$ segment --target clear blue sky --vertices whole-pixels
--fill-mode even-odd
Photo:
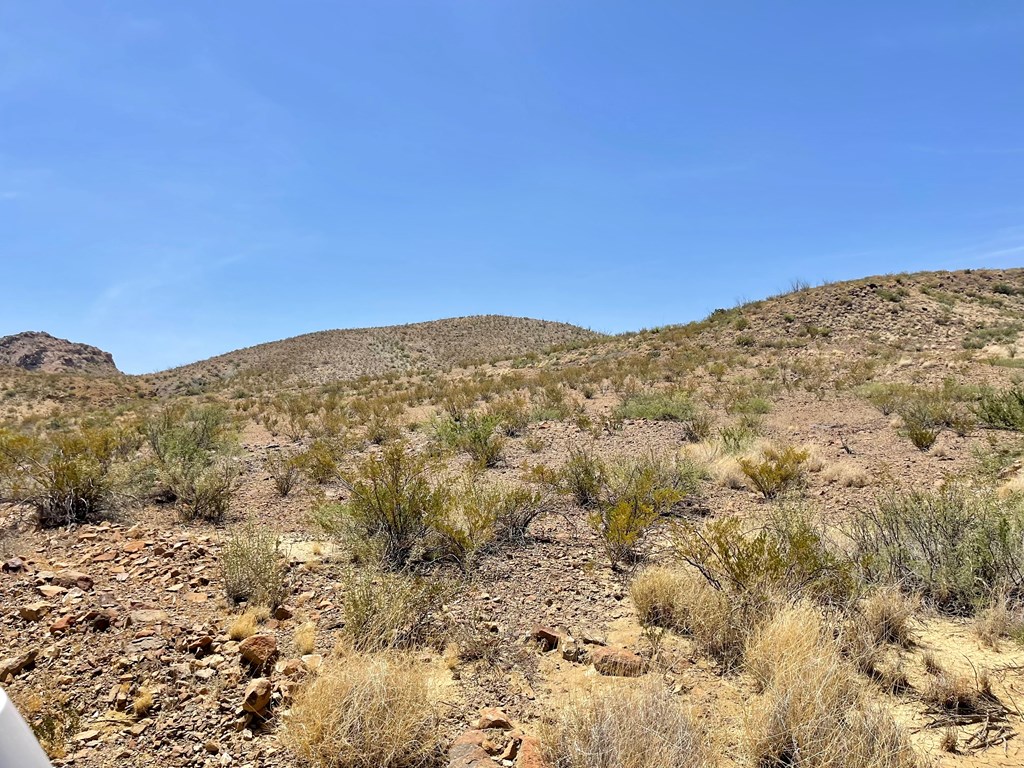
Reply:
[[[777,291],[797,277],[813,282],[901,270],[1011,266],[1024,263],[1024,3],[1014,0],[787,1],[417,0],[189,2],[5,0],[0,15],[0,334],[37,329],[104,347],[129,373],[155,370],[258,342],[320,329],[397,323],[477,313],[528,315],[615,331],[690,320],[718,307]]]

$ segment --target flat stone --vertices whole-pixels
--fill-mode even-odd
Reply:
[[[643,675],[646,668],[646,663],[641,657],[625,649],[599,646],[594,648],[591,654],[592,663],[597,671],[602,675],[632,677]]]

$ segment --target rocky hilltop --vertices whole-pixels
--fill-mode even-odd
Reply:
[[[86,373],[98,375],[116,375],[120,373],[110,353],[93,346],[55,337],[45,332],[29,331],[0,338],[0,367],[13,367],[25,370],[52,373]]]

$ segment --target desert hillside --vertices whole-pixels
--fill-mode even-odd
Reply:
[[[44,332],[23,332],[17,334],[0,337],[0,367],[12,367],[30,371],[53,373],[82,373],[100,375],[119,375],[111,354],[92,346],[54,337]]]
[[[414,371],[444,369],[463,362],[513,357],[542,351],[549,347],[594,339],[599,335],[569,324],[515,317],[490,315],[455,318],[404,325],[373,328],[322,331],[242,349],[147,377],[163,390],[180,390],[189,386],[203,386],[223,381],[252,378],[286,384],[301,382],[322,384],[333,381]]]
[[[67,374],[0,376],[0,678],[57,766],[242,766],[536,768],[611,766],[894,768],[1020,766],[1024,755],[1024,270],[967,270],[874,277],[794,290],[716,312],[697,322],[602,338],[566,325],[492,317],[296,337],[114,386]]]

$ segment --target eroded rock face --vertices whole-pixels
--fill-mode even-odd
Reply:
[[[54,337],[44,332],[24,332],[0,338],[0,366],[9,366],[26,370],[51,373],[72,372],[100,375],[116,375],[120,373],[115,364],[111,354],[93,346]]]

